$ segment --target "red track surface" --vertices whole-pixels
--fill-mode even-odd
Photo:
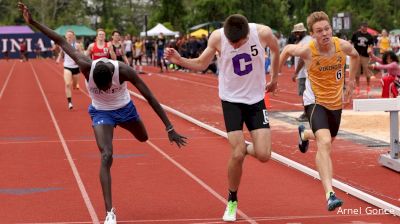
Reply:
[[[49,60],[33,60],[26,63],[13,60],[0,62],[0,113],[3,117],[0,121],[0,169],[3,175],[0,184],[0,223],[55,223],[59,222],[88,223],[104,219],[104,209],[98,177],[99,155],[93,136],[87,109],[90,102],[85,90],[73,92],[74,111],[68,111],[63,87],[62,68]],[[224,200],[227,189],[226,170],[229,153],[229,145],[225,139],[173,115],[169,115],[177,130],[189,138],[189,145],[182,150],[169,144],[163,125],[145,102],[133,98],[149,132],[150,139],[149,143],[139,143],[125,131],[117,128],[115,132],[114,148],[115,158],[112,170],[113,178],[113,199],[119,221],[125,223],[222,223],[221,216],[225,207]],[[361,215],[338,214],[326,211],[323,191],[319,181],[275,161],[262,164],[249,157],[245,163],[245,170],[239,194],[239,208],[243,213],[239,223],[398,223],[399,219],[390,215],[367,215],[365,209],[371,205],[338,190],[338,195],[344,199],[346,209],[361,209]],[[142,75],[160,102],[223,130],[223,121],[217,91],[217,78],[207,75],[176,73]],[[335,142],[333,155],[336,178],[368,192],[388,202],[399,206],[399,175],[376,164],[376,157],[383,150],[370,150],[366,146],[340,139]],[[272,124],[274,151],[314,169],[315,147],[312,143],[311,153],[300,155],[296,149],[296,128],[291,129]],[[301,110],[300,101],[296,95],[294,86],[284,74],[280,79],[281,93],[271,98],[272,111]],[[42,192],[33,193],[25,189],[47,189]],[[83,185],[76,184],[80,178]],[[83,78],[80,86],[84,87]],[[88,197],[84,200],[85,191]]]

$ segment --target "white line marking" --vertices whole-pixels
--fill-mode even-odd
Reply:
[[[46,62],[52,70],[59,74],[60,77],[63,78],[64,78],[63,75],[64,75],[63,71],[58,70],[54,68],[54,66],[47,61]],[[79,88],[79,91],[83,93],[90,98],[90,95],[81,88]],[[81,73],[79,74],[82,74],[83,78],[85,79],[84,75]]]
[[[213,88],[214,89],[218,89],[218,87],[213,85],[206,84],[196,81],[188,80],[176,77],[169,76],[158,74],[154,74],[157,75],[159,77],[169,79],[176,81],[180,81],[189,83],[201,86]],[[284,104],[291,105],[298,107],[303,107],[303,105],[298,103],[293,103],[285,101],[273,99],[272,100],[270,96],[270,101],[276,102]]]
[[[7,76],[6,80],[0,92],[0,99],[1,99],[7,85],[12,73],[14,70],[14,68],[16,63],[15,61],[8,75]]]
[[[89,197],[86,190],[82,180],[79,174],[79,172],[73,160],[70,152],[65,140],[59,127],[51,107],[44,91],[38,77],[36,72],[31,62],[29,62],[33,72],[41,93],[45,102],[47,108],[51,117],[55,128],[60,139],[60,141],[63,147],[64,151],[69,163],[76,181],[87,208],[91,217],[93,223],[98,224],[100,223],[96,213]]]
[[[259,221],[271,221],[288,220],[295,219],[296,221],[300,220],[313,219],[319,219],[317,220],[325,219],[329,219],[341,217],[374,217],[387,216],[385,215],[369,215],[365,214],[361,215],[339,215],[336,214],[332,215],[321,215],[299,216],[272,216],[258,217],[254,217],[254,220]],[[118,223],[158,223],[167,222],[172,223],[170,222],[178,223],[182,222],[187,223],[187,222],[194,223],[227,223],[218,218],[190,218],[186,219],[153,219],[131,220],[118,220]],[[88,221],[81,221],[79,222],[45,222],[37,223],[39,222],[33,223],[16,223],[19,224],[81,224],[92,223]],[[242,219],[238,219],[235,223],[242,223],[247,221]]]
[[[205,84],[200,82],[184,79],[176,77],[169,76],[158,74],[154,74],[158,76],[158,77],[170,79],[176,81],[180,81],[189,83],[202,86],[208,87],[216,89],[218,89],[218,87],[213,85]]]
[[[147,143],[153,148],[166,158],[177,167],[195,181],[201,186],[204,188],[215,197],[219,200],[225,204],[227,204],[227,202],[224,197],[223,197],[214,190],[208,185],[199,178],[192,173],[179,163],[172,158],[149,140],[145,143]],[[255,221],[250,218],[243,212],[239,209],[237,211],[238,214],[250,223],[256,223]]]
[[[332,179],[333,186],[356,197],[373,205],[377,207],[391,211],[398,216],[400,216],[400,207],[396,206],[362,191],[355,188],[347,184],[335,179]],[[316,179],[320,179],[318,172],[310,168],[274,152],[272,152],[272,158],[275,160],[295,169],[301,172],[311,176]],[[173,114],[186,120],[214,133],[227,138],[227,133],[210,125],[204,123],[198,120],[183,113],[165,105],[161,104],[162,107],[167,111]],[[145,101],[144,97],[132,91],[129,91],[131,95]]]
[[[15,144],[30,144],[49,143],[59,143],[59,140],[40,140],[34,141],[36,140],[26,141],[22,141],[24,140],[20,141],[0,141],[0,145]],[[66,142],[95,142],[95,138],[91,138],[89,139],[66,139]],[[201,137],[191,136],[187,136],[185,137],[190,137],[191,140],[195,139],[221,139],[221,137],[213,136],[215,137]],[[130,141],[133,139],[131,138],[114,138],[113,141]],[[166,137],[161,137],[155,138],[157,137],[152,137],[153,140],[160,140],[169,139]]]

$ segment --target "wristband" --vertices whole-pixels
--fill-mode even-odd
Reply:
[[[166,130],[168,133],[174,130],[174,127],[171,125],[170,125],[166,127]]]

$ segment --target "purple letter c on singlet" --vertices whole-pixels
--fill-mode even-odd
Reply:
[[[252,60],[250,55],[246,53],[241,53],[243,54],[239,54],[232,58],[232,61],[234,69],[234,73],[240,76],[246,75],[252,71],[253,69],[252,65],[251,63],[247,63],[245,62],[249,62]],[[241,70],[241,60],[242,60],[246,63],[245,66],[244,70]]]

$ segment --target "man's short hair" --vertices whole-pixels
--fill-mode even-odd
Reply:
[[[235,43],[242,39],[246,38],[249,32],[249,27],[247,18],[245,16],[238,14],[233,14],[226,19],[224,23],[224,32],[227,38],[230,42]]]
[[[318,11],[310,14],[307,18],[307,26],[310,32],[313,32],[313,30],[312,28],[314,24],[320,21],[327,21],[329,24],[330,22],[329,16],[324,12],[322,11]]]
[[[114,30],[112,33],[112,37],[115,33],[118,33],[120,35],[121,34],[118,30]]]
[[[368,22],[364,21],[365,22],[362,22],[360,26],[363,27],[368,27]]]
[[[109,86],[109,85],[112,81],[112,77],[113,75],[109,68],[107,67],[105,63],[101,62],[98,62],[95,66],[94,70],[93,71],[93,79],[96,85],[99,89],[104,89],[104,88]]]

